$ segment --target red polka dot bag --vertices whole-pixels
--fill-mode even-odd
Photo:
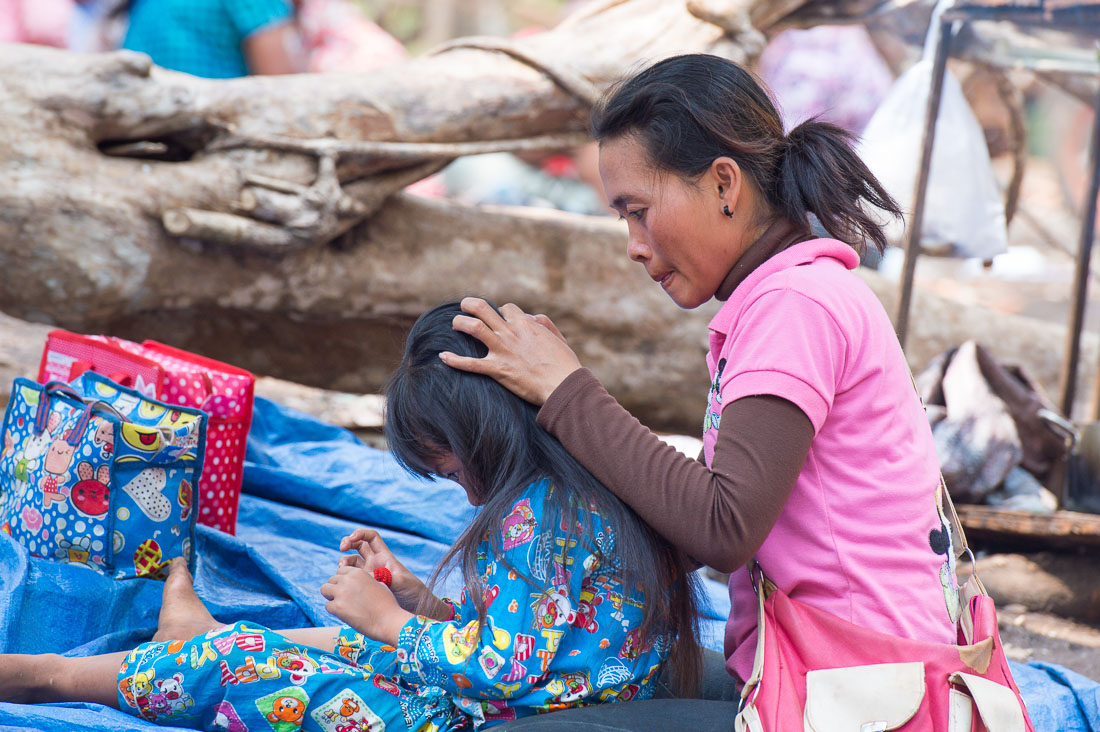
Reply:
[[[80,335],[58,330],[49,334],[40,367],[39,381],[70,380],[86,369],[102,373],[110,367],[112,379],[169,404],[200,409],[208,414],[204,468],[197,491],[197,522],[231,534],[235,531],[247,438],[252,418],[255,377],[247,370],[153,341],[146,341],[140,344],[114,337]],[[130,363],[119,357],[120,353],[131,357]]]

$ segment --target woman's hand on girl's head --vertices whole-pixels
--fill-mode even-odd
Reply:
[[[371,572],[358,567],[342,566],[320,589],[321,594],[329,601],[325,606],[326,610],[353,628],[374,640],[392,645],[397,644],[401,628],[413,617],[412,613],[401,608],[388,587],[375,580]]]
[[[360,528],[341,540],[340,551],[354,551],[358,554],[341,556],[338,567],[357,567],[371,573],[378,568],[385,568],[389,570],[392,577],[390,589],[400,606],[410,612],[415,612],[423,596],[428,593],[427,587],[393,555],[377,531],[367,528]]]
[[[546,315],[529,315],[514,304],[502,305],[499,315],[484,299],[467,297],[462,300],[461,306],[466,315],[455,316],[453,324],[454,329],[477,338],[488,348],[489,353],[482,358],[460,356],[450,352],[442,352],[439,357],[448,365],[462,370],[488,375],[522,398],[537,405],[542,405],[567,376],[582,366],[555,325]]]

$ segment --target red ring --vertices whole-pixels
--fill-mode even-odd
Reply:
[[[389,587],[392,581],[392,574],[388,568],[380,567],[373,570],[373,575],[375,580]]]

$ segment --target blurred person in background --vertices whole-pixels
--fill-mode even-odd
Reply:
[[[784,31],[771,40],[759,58],[756,71],[772,91],[780,108],[786,128],[791,129],[807,119],[819,117],[821,121],[833,123],[858,136],[862,131],[893,84],[893,74],[874,46],[865,28],[854,26],[820,26],[804,30],[795,29]]]
[[[69,26],[67,47],[71,50],[81,52],[103,52],[116,50],[120,47],[126,32],[130,0],[76,0]]]
[[[28,43],[61,47],[66,47],[68,25],[73,12],[73,0],[0,0],[0,42],[9,43]]]
[[[402,43],[371,20],[355,5],[347,0],[295,0],[298,24],[308,59],[307,70],[311,72],[333,72],[360,73],[374,70],[409,59],[409,55]]]
[[[124,48],[148,54],[156,65],[208,78],[231,78],[257,74],[284,74],[305,71],[305,54],[295,18],[293,5],[286,0],[131,0],[129,11],[129,25],[123,44]]]

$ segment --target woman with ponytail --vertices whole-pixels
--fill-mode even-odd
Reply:
[[[731,614],[725,636],[726,669],[739,682],[750,676],[756,644],[756,601],[746,564],[754,559],[786,594],[857,625],[907,638],[954,643],[955,584],[950,543],[938,505],[939,472],[932,436],[889,319],[869,287],[852,272],[864,247],[885,248],[881,214],[898,216],[898,206],[852,150],[848,133],[835,126],[810,119],[786,133],[771,96],[750,73],[723,58],[689,54],[661,61],[614,87],[593,113],[592,132],[600,144],[600,170],[611,206],[628,222],[628,252],[679,306],[690,310],[716,297],[723,304],[709,325],[711,389],[704,421],[704,450],[698,461],[688,460],[658,440],[610,397],[545,316],[529,316],[512,304],[495,311],[478,299],[465,299],[452,327],[479,338],[489,349],[482,359],[440,354],[451,367],[488,374],[541,409],[537,419],[588,470],[673,545],[700,562],[730,573]],[[827,239],[810,234],[814,219],[829,234]]]

